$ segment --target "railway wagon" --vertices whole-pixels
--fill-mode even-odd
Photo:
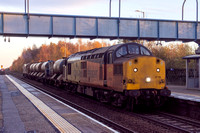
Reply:
[[[58,86],[58,87],[63,86],[63,69],[65,64],[66,66],[66,60],[64,57],[63,59],[59,59],[54,62],[56,63],[54,63],[52,68],[49,69],[53,71],[53,73],[50,79],[48,80],[50,80],[50,84]]]
[[[135,43],[129,43],[125,44],[120,44],[107,47],[100,48],[87,51],[76,53],[72,55],[68,58],[64,73],[64,80],[66,83],[68,89],[89,95],[95,97],[103,102],[109,102],[117,106],[121,106],[125,104],[129,106],[138,104],[153,105],[159,105],[172,93],[166,88],[165,63],[163,60],[153,56],[151,52],[145,47],[139,44]]]
[[[53,69],[54,61],[50,60],[49,60],[45,62],[44,62],[41,67],[41,71],[40,80],[41,81],[44,83],[50,83],[50,80],[53,75]]]
[[[37,75],[36,68],[37,63],[32,63],[29,68],[30,68],[30,70],[28,74],[28,78],[32,79],[36,79],[35,78],[36,73]]]
[[[24,64],[23,67],[23,75],[24,77],[28,77],[28,75],[30,71],[30,67],[31,63],[26,63],[28,64]]]

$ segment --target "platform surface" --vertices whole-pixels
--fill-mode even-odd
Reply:
[[[63,132],[75,133],[84,132],[90,133],[97,132],[105,132],[103,133],[118,132],[93,119],[86,115],[59,101],[29,85],[9,75],[0,75],[0,97],[1,95],[0,103],[0,107],[2,110],[0,113],[0,128],[2,132],[15,133],[13,132],[20,133],[24,133],[32,131],[33,132],[42,132],[46,133]]]
[[[185,87],[187,86],[181,86],[171,85],[167,85],[167,86],[172,93],[171,92],[171,97],[178,98],[178,99],[182,99],[198,102],[200,102],[200,89],[196,88],[198,89],[191,88],[189,89]]]

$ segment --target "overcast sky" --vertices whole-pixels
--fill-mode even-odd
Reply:
[[[90,16],[109,16],[109,4],[110,0],[30,0],[30,13],[53,14],[77,15]],[[135,10],[140,10],[145,12],[145,18],[178,20],[181,20],[182,16],[182,4],[184,0],[121,0],[121,17],[136,18],[142,18],[142,13],[135,12]],[[60,39],[57,38],[50,38],[52,39],[44,38],[35,38],[31,37],[27,38],[11,38],[11,43],[4,42],[4,38],[0,35],[0,64],[4,65],[5,67],[9,67],[14,59],[16,59],[22,52],[23,48],[31,46],[35,44],[39,46],[44,43],[56,42]],[[25,11],[24,4],[24,0],[0,0],[0,12],[17,12],[24,13]],[[196,0],[187,0],[185,4],[185,12],[184,19],[194,21],[196,20]],[[118,17],[119,11],[119,0],[112,0],[112,17]],[[199,15],[200,17],[200,12]]]

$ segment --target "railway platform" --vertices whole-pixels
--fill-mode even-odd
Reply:
[[[90,133],[91,132],[103,132],[108,133],[113,132],[117,132],[117,131],[107,126],[102,123],[97,121],[73,108],[54,98],[19,80],[9,75],[0,75],[0,132],[17,133],[27,133],[46,132],[50,133],[59,132],[68,132],[72,133],[86,132]]]
[[[171,97],[173,97],[179,99],[192,101],[196,102],[200,102],[200,90],[196,89],[191,89],[193,88],[187,89],[186,86],[181,86],[171,85],[167,85],[168,89],[171,90]]]

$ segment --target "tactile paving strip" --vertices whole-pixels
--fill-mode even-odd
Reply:
[[[7,75],[5,76],[22,92],[41,112],[61,133],[80,133],[82,132],[77,129],[77,128],[72,125],[59,115],[53,110],[50,108],[39,99],[33,95],[25,89],[11,78]]]

